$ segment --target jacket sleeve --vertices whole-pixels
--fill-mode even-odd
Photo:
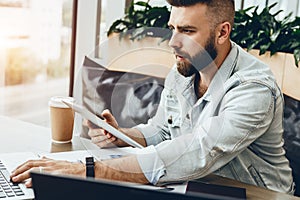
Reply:
[[[267,130],[273,118],[276,98],[270,88],[259,83],[251,82],[246,82],[235,87],[226,92],[221,101],[217,102],[212,101],[207,104],[205,109],[209,109],[214,103],[217,107],[215,114],[201,121],[196,119],[191,132],[183,134],[180,136],[171,140],[165,140],[155,146],[144,149],[144,153],[138,155],[137,157],[140,165],[147,178],[154,184],[168,182],[193,179],[202,177],[211,173],[228,163]],[[269,145],[272,146],[272,140]]]

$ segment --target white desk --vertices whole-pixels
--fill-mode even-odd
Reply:
[[[0,116],[0,153],[18,152],[27,151],[32,151],[38,153],[44,153],[57,152],[79,150],[84,150],[84,148],[79,141],[79,137],[74,137],[71,143],[61,145],[52,143],[51,140],[51,132],[50,128],[48,128],[21,121],[6,117]]]

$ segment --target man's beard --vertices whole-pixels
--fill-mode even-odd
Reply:
[[[211,36],[207,41],[205,45],[204,49],[200,50],[200,52],[193,58],[191,58],[191,61],[177,61],[177,69],[180,74],[186,77],[189,77],[197,73],[201,70],[206,67],[212,62],[214,61],[218,54],[214,43],[214,36]]]

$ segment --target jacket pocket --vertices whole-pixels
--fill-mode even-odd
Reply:
[[[256,182],[257,186],[263,187],[266,188],[266,186],[263,180],[256,169],[251,165],[248,167],[248,170],[252,177],[255,182]]]
[[[171,128],[180,127],[181,123],[181,109],[179,101],[176,96],[175,94],[170,94],[166,96],[166,102],[165,106],[166,110],[166,117],[168,126],[173,127]]]

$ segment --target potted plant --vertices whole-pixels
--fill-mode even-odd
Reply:
[[[300,18],[296,17],[293,21],[291,18],[292,12],[288,15],[282,20],[277,20],[276,18],[282,11],[281,9],[273,14],[269,11],[278,3],[275,3],[270,6],[263,9],[261,13],[258,13],[258,7],[251,7],[247,9],[238,11],[236,12],[235,21],[231,37],[233,41],[234,41],[249,51],[253,49],[259,49],[259,55],[262,55],[269,51],[271,56],[279,52],[283,52],[290,53],[294,54],[295,64],[297,67],[300,60]]]
[[[162,7],[154,7],[149,4],[149,2],[136,2],[135,4],[133,0],[127,10],[126,8],[125,16],[121,19],[116,20],[110,27],[107,33],[108,37],[114,33],[118,33],[121,38],[127,36],[129,36],[131,40],[140,39],[144,38],[145,36],[156,37],[160,37],[166,40],[168,36],[170,36],[167,23],[169,19],[170,13],[169,9],[166,6]]]
[[[300,18],[298,17],[291,19],[292,13],[288,14],[283,20],[277,20],[278,15],[283,11],[281,9],[273,14],[271,12],[272,8],[278,3],[275,3],[265,8],[258,14],[258,7],[251,7],[247,9],[238,11],[236,12],[235,21],[231,37],[233,41],[234,41],[246,49],[252,54],[262,60],[269,65],[275,76],[279,85],[284,93],[292,97],[300,96],[300,92],[298,88],[300,78],[300,69],[298,68],[300,59]]]
[[[107,33],[109,39],[105,48],[105,50],[101,50],[103,58],[106,58],[105,65],[112,69],[121,70],[132,70],[139,71],[139,73],[153,73],[149,71],[157,71],[157,76],[165,76],[175,62],[171,49],[168,45],[168,39],[171,35],[167,23],[169,19],[170,11],[166,6],[160,7],[150,5],[148,0],[146,3],[141,1],[137,2],[132,1],[130,5],[126,10],[124,17],[115,21],[110,27]],[[145,69],[147,65],[149,69]]]
[[[249,51],[253,49],[259,49],[259,55],[263,55],[269,50],[271,57],[278,52],[294,53],[295,64],[297,67],[300,60],[300,17],[296,17],[293,21],[291,18],[292,12],[282,20],[277,20],[276,18],[283,10],[278,10],[275,14],[271,14],[271,9],[278,3],[274,3],[268,7],[264,8],[262,12],[258,14],[258,6],[248,8],[244,10],[240,10],[236,12],[235,21],[231,37],[233,41],[245,48]],[[114,33],[119,33],[121,38],[125,35],[130,35],[131,40],[140,39],[146,36],[152,35],[151,31],[154,27],[167,28],[167,24],[170,13],[169,9],[166,6],[162,7],[153,7],[147,2],[137,2],[135,3],[132,1],[123,18],[115,21],[110,27],[107,33],[108,36]],[[163,34],[160,36],[164,36],[167,34]]]

